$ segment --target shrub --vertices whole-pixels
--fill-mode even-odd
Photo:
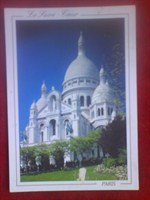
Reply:
[[[98,165],[95,169],[96,173],[107,174],[111,174],[116,176],[116,180],[126,180],[128,179],[127,172],[127,166],[119,166],[115,167],[113,166],[109,168],[105,167],[104,164],[102,164]]]
[[[73,161],[68,161],[65,163],[65,167],[68,168],[73,168],[77,166],[78,165],[77,162]]]
[[[84,166],[89,166],[94,164],[94,158],[93,157],[89,157],[91,158],[83,159],[81,163],[83,167]]]
[[[85,166],[90,166],[98,164],[101,164],[102,160],[103,159],[92,157],[88,157],[90,158],[83,159],[81,163],[83,165],[81,166],[87,167]]]
[[[105,167],[109,168],[113,166],[116,166],[117,160],[113,158],[109,157],[110,158],[105,158],[103,159],[103,163]]]
[[[120,149],[119,151],[119,155],[117,161],[118,165],[126,165],[127,163],[127,154],[126,149]]]

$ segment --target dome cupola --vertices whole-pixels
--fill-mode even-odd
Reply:
[[[38,111],[40,111],[47,103],[47,89],[45,84],[43,81],[43,84],[41,86],[41,97],[36,103]]]
[[[34,100],[33,103],[31,105],[30,109],[32,110],[36,110],[37,106],[36,108],[36,104]]]
[[[46,96],[47,89],[45,83],[44,81],[41,87],[41,94],[42,96]]]
[[[104,72],[105,74],[104,70],[103,66],[102,66],[99,73],[100,77],[100,84],[105,84],[105,75]]]
[[[106,102],[110,102],[114,103],[114,95],[112,90],[109,85],[108,81],[105,80],[105,73],[103,67],[102,67],[99,74],[100,74],[100,82],[98,86],[96,88],[93,94],[92,99],[92,104],[94,104]]]
[[[85,54],[85,43],[82,32],[80,32],[80,36],[78,40],[78,56]]]
[[[78,41],[78,55],[75,60],[72,61],[67,70],[64,78],[64,82],[66,82],[72,79],[77,78],[83,78],[83,77],[87,78],[91,78],[95,80],[99,80],[98,71],[98,70],[95,65],[86,55],[85,47],[85,43],[84,38],[82,33],[81,31]]]

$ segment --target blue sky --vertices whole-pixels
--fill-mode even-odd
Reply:
[[[98,19],[96,20],[64,20],[26,21],[16,21],[17,39],[17,56],[18,78],[19,107],[19,117],[20,131],[23,131],[28,122],[29,112],[30,106],[33,101],[37,101],[40,97],[41,93],[40,89],[43,82],[45,80],[48,92],[54,85],[56,90],[62,91],[62,84],[65,73],[69,65],[77,55],[77,42],[79,37],[80,31],[82,31],[86,42],[86,54],[96,65],[99,70],[102,64],[110,77],[114,62],[114,66],[116,61],[115,55],[117,51],[124,53],[124,23],[123,19]],[[121,73],[123,73],[118,77],[123,89],[124,87],[124,62],[122,61],[122,65],[120,65]],[[118,44],[119,50],[114,49]]]

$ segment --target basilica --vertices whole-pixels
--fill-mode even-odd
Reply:
[[[28,124],[25,129],[25,139],[22,146],[31,146],[43,143],[46,144],[50,144],[55,141],[60,139],[67,140],[76,137],[84,137],[89,131],[94,130],[99,127],[103,127],[113,120],[116,114],[115,96],[113,91],[105,77],[105,72],[102,66],[99,72],[95,65],[86,55],[85,41],[82,33],[81,32],[77,43],[78,47],[77,57],[71,62],[66,71],[62,85],[62,92],[56,90],[54,86],[51,87],[51,91],[48,92],[44,81],[41,87],[41,95],[39,99],[31,104]]]

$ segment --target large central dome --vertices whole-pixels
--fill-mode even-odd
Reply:
[[[98,71],[96,67],[93,62],[84,55],[79,55],[69,66],[66,72],[64,81],[67,81],[74,78],[85,77],[89,77],[94,79],[99,80]]]
[[[78,78],[82,77],[91,78],[97,80],[99,80],[98,70],[95,65],[85,54],[85,49],[84,40],[81,32],[80,35],[78,42],[78,54],[77,58],[73,61],[72,61],[67,70],[65,75],[64,82],[65,82],[74,78]]]

